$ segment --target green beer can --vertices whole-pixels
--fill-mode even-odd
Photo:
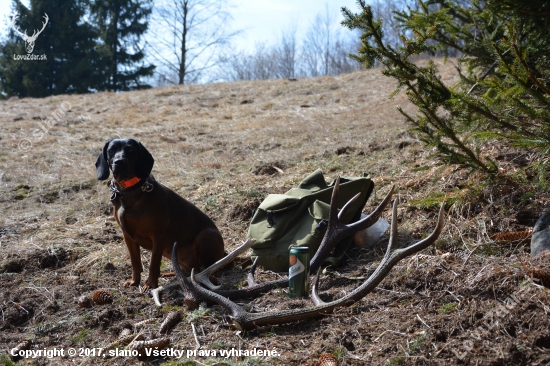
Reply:
[[[309,292],[309,247],[294,247],[290,249],[289,256],[289,295],[291,298],[295,298],[307,296]]]

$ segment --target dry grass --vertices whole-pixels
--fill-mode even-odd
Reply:
[[[2,313],[0,351],[32,338],[36,347],[102,346],[98,339],[114,341],[127,322],[162,316],[182,300],[165,299],[170,306],[160,312],[145,295],[119,286],[130,274],[130,266],[120,230],[110,215],[109,191],[105,184],[97,181],[94,163],[103,144],[111,138],[132,137],[141,141],[155,157],[154,177],[208,213],[219,227],[230,250],[246,237],[248,212],[268,193],[283,193],[319,167],[330,181],[338,175],[357,176],[367,171],[373,178],[377,187],[365,210],[373,208],[393,183],[399,187],[401,228],[404,242],[424,236],[433,226],[438,204],[445,199],[450,208],[445,231],[435,248],[398,266],[379,291],[355,306],[301,327],[283,326],[237,335],[226,326],[218,307],[194,318],[206,333],[200,339],[205,348],[239,346],[283,349],[283,356],[270,362],[284,364],[313,364],[323,351],[340,355],[343,365],[377,364],[453,364],[461,362],[450,350],[459,349],[470,333],[464,329],[472,313],[514,294],[525,298],[525,304],[544,302],[516,315],[516,323],[528,315],[539,322],[505,339],[525,351],[483,349],[500,331],[485,333],[481,348],[471,352],[467,362],[485,364],[500,359],[503,364],[541,362],[548,350],[544,331],[549,294],[517,266],[524,261],[524,242],[495,243],[490,235],[528,229],[547,206],[547,196],[529,195],[529,188],[510,181],[487,186],[480,177],[438,166],[415,136],[411,135],[396,106],[415,112],[402,94],[388,100],[394,85],[375,69],[337,77],[168,87],[137,92],[60,96],[38,99],[0,101],[0,208],[0,248],[5,259],[0,261],[0,275]],[[115,298],[112,310],[78,308],[76,298],[99,288],[111,290]],[[357,249],[343,271],[353,277],[368,274],[373,268],[368,260],[378,260],[384,243],[373,253]],[[48,117],[66,101],[73,107],[41,139],[36,138],[40,120]],[[189,323],[182,322],[171,333],[172,345],[193,349],[196,343]],[[526,170],[516,161],[529,158],[500,146],[490,146],[507,170]],[[275,292],[255,302],[256,309],[303,305],[304,300],[281,301],[282,294]],[[356,285],[354,281],[330,277],[322,290],[334,298]],[[452,82],[455,77],[451,67],[441,69],[446,81]],[[33,147],[25,152],[17,147],[22,139],[29,139]],[[32,314],[25,315],[13,305],[32,308]],[[440,258],[451,251],[456,262]],[[222,272],[222,282],[236,276]],[[135,359],[119,359],[122,364],[133,364]],[[142,253],[146,272],[149,253]],[[253,174],[272,171],[273,175]],[[419,318],[434,329],[427,329]]]

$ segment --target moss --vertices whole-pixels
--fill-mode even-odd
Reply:
[[[210,314],[210,310],[206,305],[205,303],[201,303],[198,309],[195,310],[191,312],[187,315],[186,320],[189,323],[193,322],[202,317],[208,316]]]
[[[457,302],[454,302],[447,304],[440,307],[438,310],[439,313],[447,313],[452,311],[456,309],[459,304]]]
[[[76,334],[70,337],[69,340],[72,344],[79,345],[84,345],[87,339],[91,332],[92,331],[88,328],[84,328],[79,330]]]
[[[339,359],[342,359],[346,352],[346,348],[344,347],[340,347],[338,348],[332,352],[333,355]]]
[[[14,366],[17,364],[11,360],[7,354],[1,354],[0,357],[0,366]]]

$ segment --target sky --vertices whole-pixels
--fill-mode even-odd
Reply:
[[[297,22],[297,36],[299,40],[311,22],[319,12],[324,12],[327,5],[330,10],[336,11],[340,20],[343,20],[339,10],[343,5],[353,11],[359,11],[355,0],[235,0],[231,1],[234,6],[232,10],[233,20],[232,25],[233,29],[244,29],[242,35],[235,40],[236,48],[242,50],[251,50],[257,42],[276,43],[280,36],[281,32],[293,22]],[[0,0],[0,36],[4,36],[9,26],[9,18],[12,0]],[[28,4],[29,0],[23,0],[23,4]]]
[[[329,10],[334,11],[338,14],[338,21],[344,20],[339,9],[344,6],[353,11],[358,11],[358,7],[355,0],[331,0],[327,1],[315,0],[233,0],[235,7],[233,11],[234,27],[245,29],[244,35],[238,42],[238,49],[249,49],[257,42],[261,42],[276,43],[280,36],[281,32],[293,22],[297,23],[297,37],[299,40],[317,14],[325,11],[325,7],[328,5]]]

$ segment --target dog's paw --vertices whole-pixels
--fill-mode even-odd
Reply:
[[[142,287],[143,292],[154,289],[158,287],[158,282],[153,282],[153,281],[149,279],[145,282],[147,283]]]
[[[125,281],[122,285],[124,287],[133,286],[137,286],[139,285],[139,281],[129,280]]]

